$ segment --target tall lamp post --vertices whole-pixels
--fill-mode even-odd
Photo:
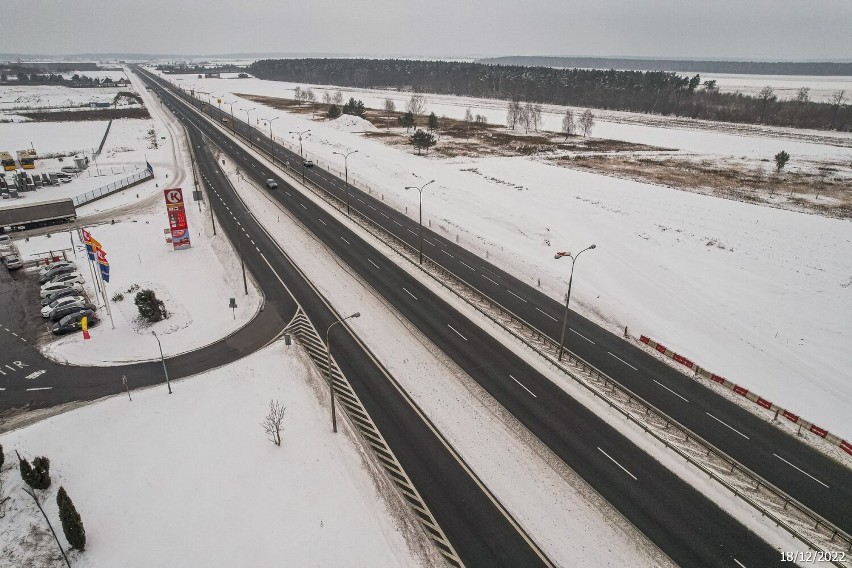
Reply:
[[[573,278],[574,266],[578,257],[584,252],[588,250],[595,249],[597,245],[593,244],[574,255],[567,253],[558,253],[555,255],[555,259],[559,259],[566,256],[572,259],[571,271],[570,273],[568,291],[566,297],[565,308],[558,355],[558,360],[561,361],[564,349],[564,343],[567,325],[567,321],[569,309],[569,304]]]
[[[280,116],[269,119],[263,119],[268,121],[270,140],[270,151],[273,164],[275,164],[274,145],[273,135],[272,130],[272,122],[280,117]]]
[[[224,104],[228,104],[230,108],[231,121],[232,129],[232,134],[236,135],[235,128],[235,124],[233,110],[233,102],[227,102]]]
[[[336,416],[334,394],[333,381],[331,371],[331,357],[330,332],[335,325],[341,323],[347,319],[360,317],[360,312],[356,312],[346,317],[333,322],[327,329],[326,335],[327,363],[328,379],[330,391],[331,410],[332,420],[333,432],[337,433],[336,420]]]
[[[417,189],[419,192],[419,264],[422,264],[423,256],[423,237],[422,214],[422,195],[424,188],[435,181],[434,179],[421,186],[406,186],[405,189]]]
[[[161,344],[159,338],[154,330],[150,331],[157,341],[161,357],[161,360],[167,384],[169,394],[172,394],[172,390],[171,390],[169,378],[165,362]]]
[[[242,251],[242,240],[238,230],[237,234],[238,246],[238,251],[240,259],[243,279],[244,283],[244,291],[245,295],[248,295],[247,285],[247,281],[245,265],[244,258]],[[251,215],[251,211],[244,211],[244,212],[236,216],[235,219],[237,221],[245,215],[247,214]]]
[[[348,159],[349,155],[353,154],[358,152],[358,150],[351,150],[344,153],[334,151],[333,154],[340,155],[344,157],[345,167],[345,183],[346,199],[347,215],[351,214],[350,213],[350,197],[348,179]]]
[[[247,134],[250,143],[250,147],[253,147],[253,137],[252,133],[253,129],[250,123],[250,112],[257,109],[255,107],[244,111],[247,113],[247,119],[246,123],[247,127]]]
[[[303,157],[302,143],[303,135],[312,132],[309,130],[299,132],[295,131],[290,131],[289,134],[297,134],[299,138],[300,148],[300,158],[304,158]]]

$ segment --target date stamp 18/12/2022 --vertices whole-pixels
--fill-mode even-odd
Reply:
[[[781,551],[781,562],[802,563],[843,562],[847,560],[847,553],[840,551],[818,551],[809,550],[805,551]]]

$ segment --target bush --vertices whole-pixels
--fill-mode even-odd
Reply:
[[[42,490],[49,488],[51,484],[51,480],[49,472],[50,462],[47,457],[41,456],[35,458],[32,465],[24,458],[20,458],[19,463],[20,470],[23,481],[32,488]]]
[[[330,119],[334,119],[338,118],[341,114],[341,112],[340,108],[336,105],[332,104],[329,108],[327,113],[327,117]]]
[[[157,298],[154,291],[149,289],[144,289],[137,293],[134,301],[142,318],[151,323],[160,321],[168,317],[168,313],[165,308],[163,302]]]
[[[4,456],[3,447],[1,443],[0,445],[0,468],[1,470],[5,460],[5,454]]]
[[[123,301],[124,297],[124,295],[120,292],[116,292],[111,298],[113,302],[119,302]]]
[[[86,539],[85,530],[80,516],[63,486],[59,488],[57,495],[57,502],[60,519],[65,536],[71,547],[81,551],[85,549]]]
[[[140,286],[137,284],[135,284],[131,286],[125,291],[129,294],[132,293],[140,289]]]

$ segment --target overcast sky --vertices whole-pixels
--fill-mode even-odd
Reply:
[[[58,54],[120,52],[207,54],[260,52],[271,53],[334,53],[422,56],[523,55],[575,55],[777,59],[852,59],[852,0],[433,0],[427,1],[397,0],[244,0],[240,2],[216,0],[2,0],[4,26],[0,35],[0,53]]]

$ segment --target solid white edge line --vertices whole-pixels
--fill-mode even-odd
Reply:
[[[447,324],[448,327],[460,337],[466,341],[468,341],[466,337],[464,336],[449,324]]]
[[[829,489],[829,486],[812,475],[803,470],[782,457],[777,454],[773,453],[773,455],[799,471],[825,487]]]
[[[665,385],[664,385],[655,379],[652,380],[661,387],[667,390],[676,396],[680,398],[686,402],[690,401],[684,397],[676,392]]]
[[[623,466],[619,463],[607,453],[599,447],[597,447],[598,450],[615,464],[626,473],[636,481],[639,481],[634,475]]]
[[[524,385],[513,376],[510,373],[509,377],[511,378],[519,385],[531,395],[536,398],[538,397]]]
[[[750,440],[750,438],[736,429],[726,423],[708,412],[705,412],[705,414],[736,433],[748,440]]]
[[[625,361],[616,355],[608,351],[608,354],[617,359],[626,365],[632,368],[633,369],[639,371],[636,367]]]

